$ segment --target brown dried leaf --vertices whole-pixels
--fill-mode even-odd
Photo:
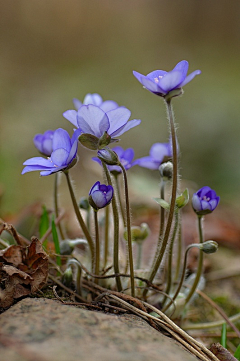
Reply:
[[[2,259],[0,254],[0,270],[1,280],[5,285],[4,289],[0,289],[0,307],[9,307],[14,301],[14,299],[33,293],[42,288],[46,281],[48,274],[48,256],[43,250],[41,242],[36,238],[34,238],[28,247],[14,246],[15,248],[9,250],[10,246],[2,256]],[[6,259],[8,259],[8,264],[10,259],[12,260],[12,265],[6,264]],[[11,256],[6,257],[5,253]],[[21,253],[21,259],[18,257]],[[16,267],[13,262],[17,263]]]
[[[213,343],[210,348],[210,351],[221,361],[238,361],[231,353],[220,344],[218,343]]]
[[[0,259],[3,261],[5,261],[14,265],[14,266],[18,266],[22,261],[22,247],[18,245],[12,245],[5,249],[0,251]]]

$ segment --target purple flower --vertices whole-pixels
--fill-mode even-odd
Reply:
[[[89,204],[96,210],[97,210],[106,206],[111,202],[113,195],[113,191],[114,193],[113,187],[110,185],[100,184],[100,182],[98,180],[93,186],[90,191],[89,194]]]
[[[192,201],[192,205],[195,212],[199,215],[204,215],[212,212],[217,206],[219,202],[220,198],[220,197],[216,195],[216,192],[209,187],[208,186],[204,186],[195,193],[193,194]]]
[[[48,130],[43,134],[36,134],[33,140],[35,146],[41,154],[48,156],[50,156],[52,152],[52,144],[54,131],[52,130]]]
[[[39,157],[30,158],[23,163],[25,167],[22,172],[22,174],[33,171],[40,171],[40,176],[46,176],[69,168],[73,166],[76,162],[78,141],[77,133],[75,131],[71,139],[66,130],[59,128],[54,133],[52,141],[52,151],[51,156],[47,158]]]
[[[130,169],[132,167],[136,164],[137,164],[137,160],[136,159],[133,163],[134,153],[134,152],[133,148],[128,148],[125,150],[121,147],[119,146],[117,146],[112,148],[112,152],[113,150],[117,155],[119,159],[119,160],[126,170]],[[120,172],[122,172],[120,167],[115,165],[109,165],[107,166],[110,172],[122,173]],[[101,165],[102,164],[100,159],[97,157],[93,157],[92,159],[97,162]],[[99,150],[98,153],[104,152],[104,148],[103,150]]]
[[[106,112],[110,110],[112,110],[118,108],[118,104],[114,101],[109,100],[105,101],[104,102],[102,98],[99,94],[95,93],[93,94],[87,94],[84,99],[83,102],[83,103],[79,100],[75,98],[73,100],[74,105],[77,110],[79,110],[82,105],[88,105],[90,104],[95,105],[99,107]]]
[[[152,146],[149,153],[149,156],[143,157],[136,160],[134,165],[136,164],[142,167],[148,168],[152,170],[157,170],[163,161],[165,157],[172,157],[172,150],[171,143],[156,143],[152,145]]]
[[[95,105],[89,104],[91,105],[82,105],[78,111],[73,110],[69,110],[63,113],[63,116],[72,123],[75,127],[79,129],[79,134],[84,133],[90,134],[100,139],[106,131],[110,137],[116,137],[121,135],[130,129],[140,124],[141,120],[136,120],[136,119],[128,121],[130,117],[131,113],[127,108],[123,107],[119,107],[115,109],[106,112],[99,107]]]
[[[193,72],[187,76],[188,68],[188,63],[185,59],[176,65],[173,70],[168,72],[161,70],[157,70],[152,72],[145,76],[133,70],[134,75],[141,84],[148,90],[155,94],[163,97],[170,92],[175,89],[181,88],[193,79],[197,75],[201,73],[201,71],[197,70]]]

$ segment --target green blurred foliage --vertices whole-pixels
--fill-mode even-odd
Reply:
[[[181,59],[189,60],[190,70],[201,69],[203,73],[185,87],[184,97],[174,100],[174,107],[179,128],[178,133],[181,150],[181,166],[183,178],[189,179],[196,183],[195,189],[207,185],[215,189],[225,201],[238,203],[240,173],[239,160],[240,146],[239,142],[240,126],[239,118],[240,66],[240,2],[236,0],[230,2],[223,0],[171,0],[51,0],[30,0],[7,1],[1,0],[0,5],[1,16],[0,25],[1,46],[0,57],[0,76],[1,115],[0,150],[1,171],[0,181],[3,189],[2,212],[15,212],[28,203],[38,199],[51,203],[52,177],[40,178],[36,172],[21,176],[22,164],[27,158],[38,155],[31,141],[35,134],[60,127],[72,131],[71,124],[62,117],[62,112],[72,108],[72,97],[83,99],[86,93],[99,92],[104,99],[112,99],[132,110],[132,118],[142,118],[142,125],[121,136],[122,147],[134,146],[137,157],[147,155],[153,142],[166,142],[168,138],[168,129],[163,101],[144,89],[131,74],[133,69],[145,74],[156,69],[171,70]],[[87,162],[94,154],[81,148],[79,153],[80,165],[72,171],[78,187],[79,197],[85,195],[100,173],[95,173],[94,166],[89,166],[94,179],[86,183]],[[158,178],[157,174],[150,172],[151,176]],[[147,171],[139,170],[144,176]],[[137,167],[130,172],[138,172]]]

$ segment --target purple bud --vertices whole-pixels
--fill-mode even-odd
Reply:
[[[89,194],[89,204],[96,210],[103,208],[108,205],[111,201],[113,196],[113,191],[114,193],[113,187],[110,185],[100,184],[99,180],[93,186],[90,191]]]
[[[192,201],[192,205],[195,212],[199,215],[205,215],[212,212],[217,206],[219,202],[220,198],[220,197],[216,195],[216,192],[209,187],[208,186],[204,186],[195,193],[193,194]]]

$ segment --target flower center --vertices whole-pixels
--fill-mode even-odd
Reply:
[[[205,201],[210,201],[210,197],[205,196],[204,195],[201,199]]]
[[[162,76],[158,75],[160,76],[154,78],[155,83],[159,83],[159,80],[164,77]]]

